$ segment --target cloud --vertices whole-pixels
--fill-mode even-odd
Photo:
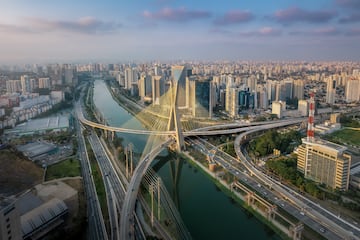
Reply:
[[[8,24],[0,24],[0,32],[15,33],[34,33],[36,32],[32,30],[25,26],[21,26]]]
[[[231,31],[219,28],[212,28],[208,31],[211,33],[222,34],[233,34],[233,32],[231,32]]]
[[[235,11],[230,11],[224,14],[223,16],[216,19],[215,18],[214,24],[217,25],[228,25],[240,23],[248,22],[254,19],[254,15],[249,11],[233,10]]]
[[[346,33],[347,36],[360,36],[360,28],[354,28],[352,29],[351,29],[348,31]]]
[[[360,12],[358,13],[354,13],[348,16],[340,18],[339,21],[339,23],[349,23],[360,22]]]
[[[330,21],[332,19],[337,16],[337,13],[333,11],[310,11],[298,8],[299,7],[293,7],[288,9],[280,10],[276,11],[271,18],[282,24],[289,24],[297,22],[319,23],[322,23]]]
[[[83,34],[88,34],[111,33],[117,31],[122,25],[117,23],[109,22],[105,22],[92,17],[85,17],[75,21],[51,20],[42,19],[42,18],[27,17],[23,19],[25,21],[22,23],[17,25],[11,24],[0,24],[0,32],[26,33],[39,33],[60,31],[65,32],[73,32]]]
[[[143,15],[144,18],[149,19],[166,21],[177,22],[186,22],[198,19],[202,19],[211,17],[211,13],[207,11],[195,10],[189,10],[184,7],[183,7],[176,9],[168,8],[164,8],[157,12],[144,11],[142,15]]]
[[[341,32],[337,29],[333,27],[327,27],[329,28],[324,28],[316,29],[312,31],[315,35],[328,36],[332,36],[341,34]]]
[[[249,37],[271,37],[278,36],[282,35],[282,30],[273,28],[271,27],[263,27],[263,28],[253,31],[238,32],[236,35],[240,36]]]
[[[326,28],[321,28],[310,30],[303,30],[305,31],[300,30],[289,32],[289,35],[293,35],[295,36],[299,35],[306,36],[336,36],[342,34],[342,32],[337,29],[333,27],[328,27]]]
[[[78,20],[74,21],[53,20],[49,20],[38,18],[27,18],[26,23],[33,29],[39,31],[65,31],[81,33],[89,34],[106,33],[110,33],[114,32],[119,29],[122,25],[118,23],[110,22],[105,22],[101,20],[91,17],[83,17]]]
[[[342,7],[349,8],[356,10],[360,10],[360,1],[358,0],[336,0],[335,2],[338,6]]]

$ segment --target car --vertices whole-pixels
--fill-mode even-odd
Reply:
[[[319,232],[325,233],[327,231],[325,230],[327,229],[323,228],[318,229],[321,231]]]
[[[301,211],[300,210],[300,214],[303,216],[305,216],[305,213]]]
[[[238,170],[237,172],[236,170],[236,174],[239,174]]]

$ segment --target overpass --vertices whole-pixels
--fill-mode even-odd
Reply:
[[[151,152],[145,155],[139,162],[137,166],[134,171],[134,173],[128,186],[123,205],[121,213],[120,224],[121,228],[120,229],[120,239],[134,239],[133,227],[134,221],[133,214],[135,209],[135,205],[140,185],[142,178],[145,174],[152,162],[159,153],[166,147],[175,142],[174,138],[169,138],[163,143],[154,148]]]
[[[262,130],[266,130],[265,126],[263,126],[258,129],[254,129],[250,131],[241,134],[235,139],[234,148],[239,160],[241,161],[251,174],[255,176],[259,179],[271,189],[273,189],[300,209],[307,209],[307,219],[303,220],[304,223],[315,231],[324,236],[331,239],[338,239],[344,237],[347,239],[353,239],[353,234],[360,236],[360,229],[333,214],[307,198],[277,181],[271,178],[261,171],[257,169],[246,152],[242,149],[241,145],[246,141],[248,135]],[[319,231],[319,228],[316,228],[319,223],[326,227],[329,231],[325,232]]]
[[[303,118],[298,118],[300,119],[284,120],[279,121],[268,123],[270,122],[255,122],[244,125],[241,125],[232,123],[213,126],[203,128],[185,132],[181,132],[184,137],[193,136],[205,136],[227,134],[234,134],[245,131],[249,131],[257,129],[261,126],[265,126],[265,128],[274,127],[279,127],[299,123],[305,120]],[[94,122],[89,120],[84,117],[82,111],[78,108],[77,110],[78,118],[82,123],[91,127],[113,132],[119,132],[137,134],[146,135],[169,136],[173,136],[177,135],[176,130],[159,131],[155,130],[142,130],[132,129],[110,126],[99,123]],[[239,128],[233,128],[237,126]]]

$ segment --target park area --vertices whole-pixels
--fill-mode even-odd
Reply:
[[[50,166],[48,168],[46,174],[46,181],[47,181],[60,178],[80,176],[81,172],[80,167],[80,163],[78,160],[74,159],[71,158]]]
[[[360,130],[346,129],[347,128],[340,130],[333,133],[329,135],[329,139],[340,144],[348,144],[356,146],[360,146]]]

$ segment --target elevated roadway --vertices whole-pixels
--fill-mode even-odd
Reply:
[[[170,138],[161,144],[156,147],[142,159],[140,161],[134,171],[133,177],[132,177],[127,190],[123,204],[121,213],[120,226],[121,226],[120,233],[120,239],[124,240],[127,239],[134,239],[134,235],[133,231],[134,227],[134,221],[133,214],[135,209],[135,205],[140,185],[142,178],[145,174],[152,162],[159,153],[165,148],[171,144],[172,144],[176,141],[172,138]]]
[[[328,239],[359,239],[360,233],[359,228],[341,219],[307,198],[271,178],[255,167],[245,150],[241,147],[242,141],[246,136],[257,131],[266,130],[266,128],[261,127],[257,130],[254,130],[241,134],[235,139],[234,146],[237,156],[251,174],[255,176],[271,189],[277,192],[290,202],[296,206],[298,210],[305,211],[307,216],[302,218],[302,222],[303,222],[315,231]],[[290,209],[285,210],[290,210],[291,206],[286,206]]]

